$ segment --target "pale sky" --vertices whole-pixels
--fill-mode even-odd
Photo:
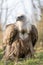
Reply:
[[[43,0],[40,0],[41,6],[43,9]]]

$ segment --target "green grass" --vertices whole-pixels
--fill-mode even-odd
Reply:
[[[36,57],[37,58],[26,59],[21,60],[23,61],[18,61],[21,62],[16,65],[43,65],[43,52],[38,52],[40,53],[35,53]],[[3,55],[2,54],[2,50],[0,50],[0,65],[4,65],[4,63],[1,59]],[[9,61],[7,65],[14,65],[15,63],[11,61]]]

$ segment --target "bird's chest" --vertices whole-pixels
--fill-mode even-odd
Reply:
[[[19,37],[23,40],[24,40],[28,38],[28,34],[27,33],[21,34],[23,33],[19,33]]]

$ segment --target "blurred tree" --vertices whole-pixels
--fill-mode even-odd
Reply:
[[[1,18],[2,12],[3,8],[2,10],[3,0],[0,0],[0,32],[1,30]]]

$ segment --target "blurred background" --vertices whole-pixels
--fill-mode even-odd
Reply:
[[[19,65],[43,65],[43,0],[38,0],[39,5],[40,3],[41,14],[41,18],[40,22],[37,22],[38,35],[38,40],[35,46],[35,47],[36,52],[40,52],[38,54],[36,53],[37,58],[34,59],[24,60],[21,62],[23,64],[16,64]],[[2,42],[3,36],[2,32],[3,34],[2,25],[3,25],[3,28],[5,26],[8,18],[11,14],[11,13],[14,9],[14,7],[12,8],[13,3],[11,6],[12,0],[0,0],[0,49],[2,49]],[[0,51],[0,59],[1,61],[2,55],[3,54],[2,51]],[[11,21],[15,20],[14,19],[14,17],[12,15]],[[14,63],[10,62],[11,63],[7,65],[14,65]],[[4,64],[0,61],[0,65],[2,65]],[[37,0],[33,0],[35,1]],[[15,0],[13,0],[13,1],[14,1]],[[9,4],[9,5],[8,6],[8,4]],[[3,21],[3,22],[2,23],[2,21]],[[3,24],[3,23],[4,23],[5,24]]]

